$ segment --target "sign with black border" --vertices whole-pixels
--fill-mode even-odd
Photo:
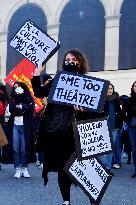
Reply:
[[[80,186],[90,199],[91,203],[98,205],[100,202],[110,182],[112,178],[109,174],[108,170],[106,168],[101,162],[98,158],[93,158],[80,161],[76,156],[76,153],[74,153],[69,160],[64,168],[64,171]]]
[[[104,154],[104,155],[109,153],[113,151],[114,147],[114,145],[111,130],[108,124],[107,118],[105,117],[102,118],[90,119],[82,121],[75,121],[73,124],[74,135],[75,139],[76,149],[78,157],[80,160],[85,159],[87,159]]]
[[[101,79],[85,75],[72,73],[70,72],[63,71],[61,72],[57,73],[53,81],[53,83],[48,97],[48,101],[49,103],[53,103],[67,105],[71,106],[76,105],[80,106],[85,109],[88,110],[97,111],[95,112],[100,112],[103,110],[105,98],[107,93],[108,87],[110,82],[106,80]]]
[[[57,51],[60,46],[61,45],[57,42],[46,33],[44,32],[36,25],[30,20],[27,20],[21,27],[17,32],[13,38],[11,40],[10,45],[22,54],[29,60],[37,66],[35,67],[39,67],[41,64],[45,64],[52,56]]]

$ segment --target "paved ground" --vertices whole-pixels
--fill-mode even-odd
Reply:
[[[57,181],[57,173],[49,173],[49,181],[46,187],[43,184],[41,176],[41,170],[34,164],[29,165],[29,170],[31,174],[31,179],[25,179],[24,178],[18,179],[13,179],[14,172],[13,165],[2,165],[2,169],[0,172],[0,205],[62,205],[62,200]],[[127,165],[125,160],[123,160],[122,168],[119,170],[112,170],[115,174],[106,192],[105,193],[103,198],[100,204],[103,205],[136,205],[136,179],[131,179],[130,176],[133,172],[133,165]],[[71,205],[91,205],[87,197],[82,190],[78,187],[72,186],[71,189]]]

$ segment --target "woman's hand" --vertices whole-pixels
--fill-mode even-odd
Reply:
[[[20,104],[15,106],[17,107],[15,108],[19,108],[22,109],[22,105]]]
[[[77,105],[74,105],[74,109],[77,111],[84,112],[87,111],[81,107]]]
[[[44,69],[44,65],[43,67],[42,64],[37,68],[35,69],[34,76],[40,76]]]

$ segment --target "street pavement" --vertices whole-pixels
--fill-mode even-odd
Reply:
[[[42,170],[38,168],[37,164],[29,164],[29,171],[32,177],[28,179],[24,178],[17,179],[13,178],[14,172],[13,165],[2,165],[2,169],[0,172],[0,205],[62,205],[62,198],[60,193],[58,184],[57,179],[57,173],[52,173],[54,172],[49,173],[49,179],[48,183],[46,187],[43,185],[43,181],[41,176]],[[132,164],[126,164],[126,159],[123,159],[122,167],[118,170],[112,170],[115,174],[102,199],[100,205],[136,205],[136,179],[131,179],[130,177],[133,173],[134,169]],[[71,205],[90,205],[88,198],[79,186],[76,187],[72,184],[71,191]]]

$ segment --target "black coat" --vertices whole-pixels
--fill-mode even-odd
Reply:
[[[112,99],[115,110],[115,128],[117,128],[121,129],[122,127],[123,122],[122,111],[120,106],[120,102],[118,98],[114,97],[112,98],[114,99]],[[109,100],[107,100],[105,101],[104,110],[105,116],[108,117],[109,113]]]
[[[96,117],[96,113],[95,115],[87,111],[88,112],[78,112],[77,114],[73,107],[59,104],[54,104],[48,103],[48,104],[45,111],[44,116],[41,120],[41,121],[38,133],[37,144],[37,148],[40,152],[40,150],[44,150],[45,154],[45,158],[46,170],[49,171],[58,171],[58,170],[63,168],[68,160],[75,150],[75,143],[73,129],[72,124],[75,120],[75,116],[76,116],[76,120],[83,120],[91,118]],[[40,80],[40,76],[34,76],[31,82],[32,82],[33,90],[36,97],[41,98],[46,96],[47,97],[49,93],[51,87],[52,81],[50,81],[47,85],[43,86],[41,86]]]
[[[128,100],[127,109],[127,122],[129,125],[132,119],[132,117],[136,117],[136,93],[135,96],[134,94],[132,98],[131,96]]]
[[[73,107],[61,105],[51,104],[49,103],[46,108],[45,111],[44,115],[41,120],[40,126],[38,132],[37,144],[36,148],[40,151],[42,150],[45,152],[45,156],[46,170],[51,171],[58,171],[59,169],[64,167],[71,154],[75,151],[75,147],[74,136],[72,126],[72,122],[74,121],[75,117],[75,112]],[[47,97],[51,87],[52,81],[49,82],[46,86],[42,86],[41,88],[40,77],[34,77],[32,80],[32,84],[35,96],[39,98],[40,97]]]
[[[1,89],[0,91],[0,101],[3,105],[3,108],[5,108],[5,107],[6,97],[5,99],[4,93]],[[3,123],[4,115],[0,115],[0,123],[2,124]]]
[[[34,142],[33,127],[33,119],[34,107],[34,103],[33,99],[30,95],[30,94],[26,92],[26,94],[25,92],[19,100],[18,97],[16,95],[12,96],[12,98],[9,104],[9,110],[11,114],[10,118],[7,124],[6,125],[6,129],[7,137],[9,141],[10,145],[7,145],[7,150],[5,146],[2,159],[4,163],[11,163],[11,156],[13,156],[13,153],[9,153],[14,149],[8,147],[13,145],[12,144],[13,140],[12,141],[13,134],[14,116],[16,116],[18,112],[19,113],[22,115],[23,112],[23,115],[24,133],[25,138],[28,161],[29,162],[34,162],[36,161],[36,157],[34,147],[35,140]],[[20,103],[22,104],[22,107],[21,112],[17,107],[16,109],[16,104],[17,104]],[[7,155],[6,152],[6,150],[7,151]]]

